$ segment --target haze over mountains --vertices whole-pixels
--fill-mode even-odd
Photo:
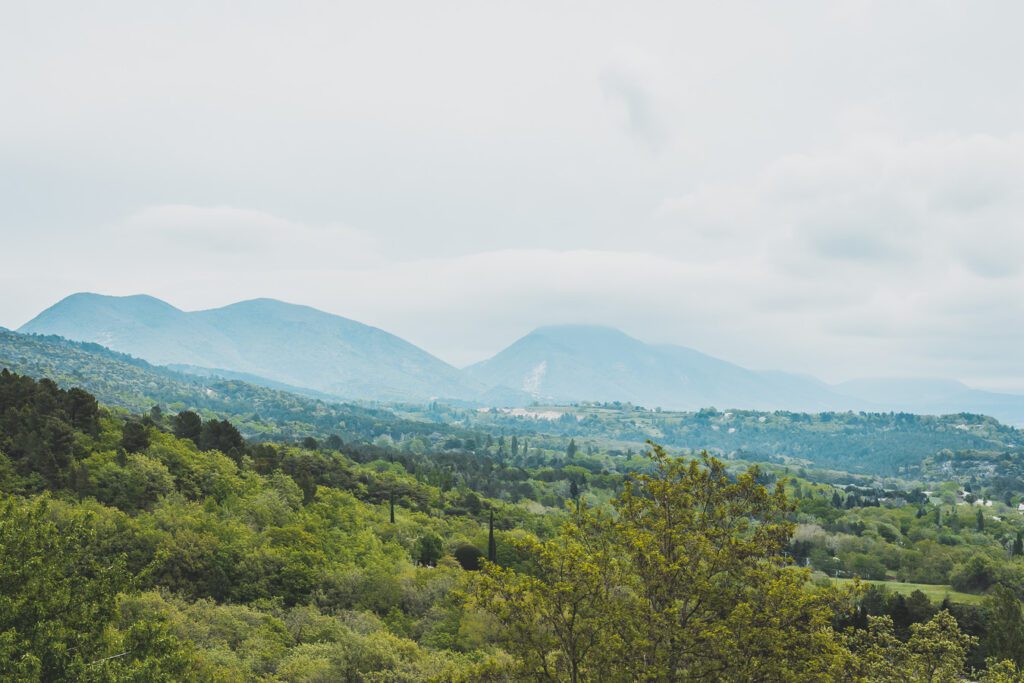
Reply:
[[[682,346],[646,344],[614,328],[578,325],[544,327],[531,332],[491,358],[461,370],[388,332],[305,306],[260,298],[206,311],[185,312],[149,295],[115,297],[83,293],[67,297],[22,326],[18,332],[57,335],[73,340],[93,342],[159,364],[203,374],[218,374],[258,383],[291,385],[337,397],[389,401],[422,401],[437,398],[473,402],[485,405],[524,405],[534,401],[624,401],[646,406],[693,410],[701,407],[775,409],[814,412],[829,410],[897,410],[922,413],[978,412],[1012,424],[1024,424],[1024,397],[974,390],[958,382],[943,380],[865,379],[832,386],[808,376],[750,370]]]

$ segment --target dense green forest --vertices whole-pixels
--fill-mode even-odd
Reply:
[[[88,392],[4,371],[0,375],[0,674],[4,680],[258,681],[955,680],[973,670],[986,680],[1018,680],[1023,659],[1024,521],[1009,499],[987,499],[989,482],[889,488],[818,481],[788,464],[671,456],[660,447],[630,455],[573,440],[560,450],[530,445],[532,438],[486,434],[473,427],[423,439],[342,438],[310,425],[310,437],[247,440],[230,419],[157,403],[135,414],[103,406]],[[896,579],[930,585],[930,593],[903,590]],[[849,577],[888,581],[864,586]]]
[[[901,413],[867,413],[857,412],[808,414],[785,411],[718,410],[710,408],[694,412],[651,410],[627,404],[614,403],[567,406],[535,406],[528,409],[475,411],[448,409],[439,418],[443,422],[457,421],[483,429],[521,430],[577,438],[583,436],[612,443],[635,444],[650,439],[675,447],[698,451],[706,449],[724,457],[738,457],[750,460],[798,460],[815,466],[857,473],[924,479],[936,474],[922,467],[922,460],[941,451],[967,451],[1024,456],[1024,433],[987,416],[967,414],[936,416]]]

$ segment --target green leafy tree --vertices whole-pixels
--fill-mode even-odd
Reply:
[[[427,566],[435,566],[442,556],[443,550],[443,544],[441,539],[436,534],[428,533],[420,537],[417,546],[417,558],[420,564]]]
[[[527,574],[486,564],[473,592],[473,603],[502,622],[509,649],[519,658],[525,674],[545,680],[686,680],[809,679],[824,676],[844,654],[829,624],[840,597],[832,591],[807,590],[807,572],[786,567],[782,554],[794,527],[785,519],[790,510],[781,482],[772,493],[756,482],[760,472],[752,470],[731,481],[722,463],[710,457],[690,461],[670,457],[660,446],[652,446],[653,473],[634,476],[614,503],[614,516],[581,508],[551,541],[521,540],[534,568]]]
[[[983,606],[987,630],[982,643],[987,656],[1000,660],[1009,660],[1017,667],[1024,667],[1024,612],[1020,601],[1012,590],[1002,585],[994,585],[985,600]]]
[[[905,643],[896,636],[892,619],[887,616],[868,616],[868,629],[857,629],[846,633],[845,642],[854,656],[835,672],[834,678],[843,681],[869,681],[881,683],[950,683],[963,680],[963,671],[968,651],[976,642],[976,638],[961,633],[956,619],[945,609],[927,622],[910,625],[910,638]]]
[[[578,451],[578,447],[574,439],[570,439],[570,440],[566,448],[566,457],[570,460],[574,459]]]

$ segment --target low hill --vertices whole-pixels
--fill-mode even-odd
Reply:
[[[247,436],[268,439],[291,439],[335,433],[347,440],[371,440],[378,436],[456,431],[445,426],[403,419],[386,409],[323,400],[211,374],[204,377],[176,372],[92,343],[70,341],[56,336],[27,335],[0,329],[0,367],[30,377],[51,379],[64,387],[81,387],[93,394],[104,404],[143,413],[156,404],[175,412],[186,409],[228,418]]]

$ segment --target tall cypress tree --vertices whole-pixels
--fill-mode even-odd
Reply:
[[[489,516],[489,527],[488,550],[488,562],[497,563],[497,558],[496,543],[494,533],[494,512],[492,507]]]

